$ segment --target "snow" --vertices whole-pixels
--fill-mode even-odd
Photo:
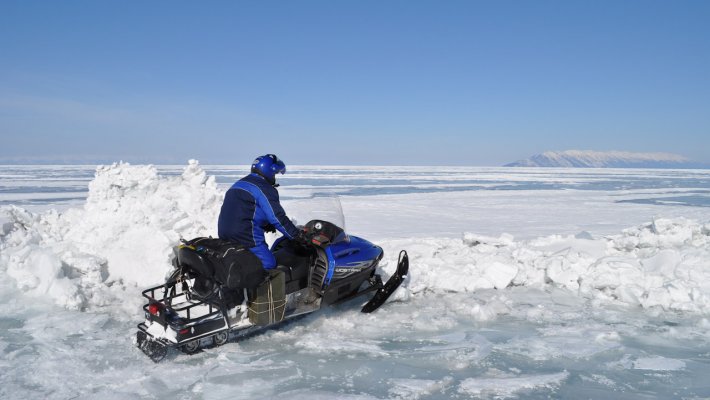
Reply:
[[[652,393],[659,397],[708,397],[710,390],[701,378],[710,372],[710,226],[706,207],[692,204],[662,205],[624,201],[707,190],[710,173],[642,171],[555,172],[524,170],[515,174],[506,169],[301,167],[288,169],[292,180],[280,189],[287,212],[296,213],[301,198],[326,188],[340,193],[350,232],[377,242],[386,252],[380,268],[384,279],[394,272],[400,248],[410,255],[410,276],[383,308],[370,315],[344,304],[241,342],[233,343],[192,356],[170,357],[158,368],[132,345],[136,322],[140,322],[141,290],[162,281],[170,270],[171,249],[181,237],[213,235],[226,183],[240,175],[239,167],[213,167],[216,176],[192,160],[185,167],[161,167],[120,163],[96,168],[87,185],[86,199],[80,206],[60,200],[27,208],[11,203],[18,197],[0,198],[0,268],[0,398],[268,398],[272,397],[370,399],[393,398],[455,398],[622,397],[618,394]],[[388,179],[397,190],[381,195],[376,189]],[[20,179],[36,170],[12,167],[22,173],[0,173]],[[555,182],[562,187],[539,188],[541,182]],[[345,190],[330,183],[350,181]],[[475,180],[475,188],[457,186]]]
[[[129,290],[148,284],[160,282],[170,270],[171,250],[181,237],[193,237],[201,235],[215,235],[214,229],[209,222],[216,219],[222,197],[213,178],[208,177],[195,161],[191,161],[181,176],[160,178],[155,167],[120,164],[98,167],[95,178],[89,185],[89,193],[84,207],[60,213],[52,211],[37,215],[12,205],[6,208],[5,212],[17,229],[6,234],[1,246],[0,263],[23,291],[33,295],[51,298],[59,305],[74,309],[92,309],[113,304]],[[133,304],[127,304],[126,312],[134,312]]]
[[[526,286],[540,288],[551,285],[573,291],[579,296],[604,303],[702,313],[710,308],[710,226],[685,219],[660,219],[653,222],[625,230],[620,234],[594,239],[580,239],[571,235],[557,235],[515,242],[509,234],[493,239],[466,232],[462,240],[436,239],[401,241],[396,245],[409,249],[412,273],[406,288],[414,294],[425,292],[471,292],[482,289],[503,289],[509,286]]]

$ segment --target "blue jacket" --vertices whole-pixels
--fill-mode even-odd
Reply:
[[[255,173],[251,173],[233,184],[225,195],[218,222],[218,238],[234,241],[251,248],[258,247],[265,247],[264,229],[269,223],[288,238],[293,239],[299,235],[299,230],[288,218],[279,201],[278,191],[262,177]]]

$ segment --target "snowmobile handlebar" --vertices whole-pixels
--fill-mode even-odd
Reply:
[[[303,228],[306,237],[309,241],[311,243],[318,246],[324,246],[330,243],[338,242],[343,240],[347,240],[348,238],[343,229],[332,223],[324,220],[310,220]]]

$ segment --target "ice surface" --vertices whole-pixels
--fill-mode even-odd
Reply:
[[[681,370],[685,368],[686,364],[683,360],[670,359],[656,356],[656,357],[641,358],[637,359],[633,362],[633,368],[638,369],[648,370],[663,371],[672,371]]]
[[[565,372],[551,374],[537,375],[525,375],[519,376],[511,374],[501,374],[494,370],[491,377],[486,376],[464,380],[461,384],[459,391],[474,396],[482,396],[500,398],[508,398],[520,392],[543,388],[553,388],[560,385],[564,380],[568,378],[569,374]]]
[[[299,189],[283,184],[284,208],[297,207],[296,199],[329,186],[332,181],[350,182],[342,199],[350,232],[375,241],[386,250],[380,269],[385,278],[394,272],[399,249],[408,249],[411,275],[383,308],[372,314],[358,313],[358,303],[331,308],[256,337],[191,356],[171,356],[157,367],[131,344],[140,317],[140,290],[161,281],[170,270],[171,247],[183,236],[214,235],[226,177],[236,179],[243,170],[220,166],[221,179],[207,173],[196,161],[171,169],[122,163],[100,167],[87,178],[86,199],[81,205],[22,207],[10,202],[0,209],[0,370],[0,398],[246,398],[333,398],[356,399],[413,398],[568,398],[709,397],[710,387],[704,378],[710,373],[710,226],[706,207],[617,202],[626,199],[708,189],[707,176],[697,171],[621,171],[555,173],[526,170],[513,174],[496,169],[458,170],[394,168],[384,177],[381,168],[296,168],[291,183],[302,181]],[[628,190],[620,187],[622,181],[647,181],[650,188]],[[400,188],[388,195],[375,194],[388,180]],[[502,175],[523,188],[500,191]],[[596,185],[603,180],[608,189],[571,190],[570,186]],[[32,169],[17,169],[13,179],[25,179]],[[671,180],[676,187],[661,188],[660,180]],[[374,194],[360,191],[370,184]],[[50,172],[58,179],[63,171]]]

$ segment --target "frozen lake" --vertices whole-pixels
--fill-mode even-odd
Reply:
[[[221,197],[228,186],[247,172],[246,166],[108,166],[97,171],[96,166],[0,166],[0,397],[10,399],[127,398],[195,399],[260,398],[328,399],[609,398],[710,398],[710,233],[710,170],[529,169],[442,167],[338,167],[290,166],[279,188],[287,212],[313,193],[334,192],[340,194],[349,232],[376,242],[384,248],[383,276],[392,273],[399,249],[408,249],[412,265],[409,279],[387,304],[373,314],[360,314],[358,304],[344,304],[252,338],[191,356],[177,355],[156,365],[132,346],[135,324],[141,321],[140,289],[158,283],[169,270],[169,250],[180,236],[214,235]]]

